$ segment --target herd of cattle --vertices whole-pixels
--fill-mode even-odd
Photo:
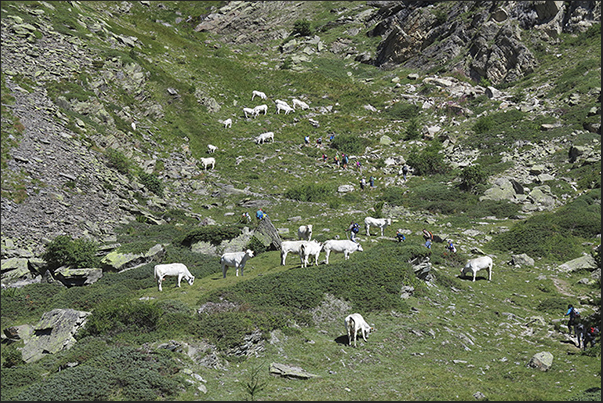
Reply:
[[[348,239],[331,239],[324,242],[312,241],[312,224],[299,226],[297,235],[300,240],[282,241],[280,255],[281,259],[280,264],[286,266],[286,259],[289,254],[299,255],[301,267],[306,267],[310,264],[318,265],[320,252],[325,252],[325,264],[329,264],[329,257],[331,253],[340,253],[344,255],[344,260],[349,260],[351,253],[364,250],[358,242]],[[194,277],[183,263],[155,264],[154,271],[154,277],[157,283],[159,291],[162,291],[162,282],[166,276],[172,276],[177,278],[177,284],[179,288],[183,278],[191,286],[194,281]],[[358,333],[366,343],[369,333],[375,330],[364,319],[358,312],[345,317],[344,323],[348,337],[348,345],[356,347]],[[232,267],[236,269],[236,276],[242,275],[246,262],[254,256],[254,252],[248,249],[244,251],[223,253],[220,259],[223,277],[226,278],[227,268]],[[472,275],[474,282],[478,271],[487,269],[489,282],[491,280],[493,261],[488,255],[468,260],[466,264],[461,270],[461,276]],[[364,221],[367,236],[370,236],[370,227],[379,228],[382,238],[386,227],[392,224],[391,218],[380,218],[366,217]],[[293,107],[289,106],[286,102],[276,99],[275,103],[277,115],[281,110],[288,114],[297,108],[308,109],[309,105],[297,99],[293,99]],[[265,115],[268,109],[267,105],[263,104],[252,108],[243,108],[244,118],[255,118],[263,111]],[[269,140],[274,141],[274,132],[265,132],[255,138],[255,144],[261,144]],[[215,158],[209,157],[200,159],[204,169],[215,167]],[[252,100],[256,97],[266,100],[265,92],[253,91]],[[223,123],[225,128],[232,128],[232,119],[228,118]],[[208,154],[213,153],[217,150],[216,146],[208,144]]]

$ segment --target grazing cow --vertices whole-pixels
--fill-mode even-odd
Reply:
[[[301,261],[301,245],[308,241],[303,240],[299,241],[281,241],[281,265],[286,265],[286,258],[289,253],[295,254],[299,255]],[[303,265],[303,260],[302,263]]]
[[[273,102],[275,102],[275,105],[282,104],[288,106],[289,106],[287,102],[282,100],[277,99]]]
[[[274,133],[272,132],[265,132],[256,137],[255,142],[257,144],[263,144],[269,140],[272,140],[270,141],[274,142]]]
[[[259,105],[255,107],[254,108],[254,109],[256,116],[260,114],[259,113],[263,111],[265,116],[267,114],[268,106],[265,104],[261,104],[263,105]]]
[[[250,100],[253,100],[256,95],[262,99],[266,99],[267,98],[265,93],[260,91],[254,90],[253,89],[252,95],[252,99]]]
[[[303,225],[298,228],[298,230],[297,234],[299,239],[302,240],[306,240],[310,241],[312,236],[312,228],[313,228],[312,224],[308,224],[310,225]]]
[[[217,149],[217,147],[213,145],[209,144],[208,145],[208,153],[214,153]]]
[[[280,113],[281,110],[285,111],[285,115],[286,115],[290,112],[294,111],[294,109],[286,104],[282,103],[277,103],[276,106],[277,110],[277,114],[281,114]]]
[[[488,281],[490,281],[492,273],[493,261],[491,257],[487,256],[483,256],[468,260],[465,266],[461,270],[461,276],[465,276],[469,273],[472,273],[473,277],[473,282],[475,282],[477,272],[483,269],[488,269]]]
[[[352,341],[355,348],[357,345],[357,340],[359,331],[364,341],[367,342],[367,338],[371,331],[375,332],[375,329],[369,325],[359,313],[354,313],[346,317],[344,321],[348,337],[348,345],[352,347]]]
[[[246,251],[236,252],[228,252],[223,254],[220,259],[221,266],[222,268],[223,278],[225,278],[228,267],[236,267],[236,276],[239,276],[239,268],[241,273],[241,276],[243,276],[243,270],[247,260],[254,256],[254,252],[248,248]]]
[[[292,102],[293,109],[295,109],[296,106],[298,106],[303,110],[310,108],[308,107],[310,106],[306,103],[302,101],[297,99],[293,99]]]
[[[166,276],[177,276],[177,286],[181,288],[181,280],[183,279],[187,281],[192,286],[195,278],[184,264],[180,263],[172,263],[170,264],[159,264],[154,266],[154,277],[157,282],[159,291],[162,291],[162,282]]]
[[[257,111],[256,110],[251,108],[245,108],[247,107],[243,108],[243,112],[244,112],[246,118],[250,117],[248,116],[251,115],[254,119],[257,115]]]
[[[216,162],[215,158],[211,157],[207,157],[209,158],[202,158],[200,159],[204,169],[207,170],[207,167],[211,165],[212,170],[215,166],[215,162]]]
[[[223,121],[223,123],[225,128],[231,128],[232,126],[232,120],[233,119],[229,118]]]
[[[384,236],[384,230],[387,226],[391,225],[391,218],[380,218],[366,217],[364,221],[364,223],[366,230],[366,235],[370,237],[370,227],[372,226],[380,228],[381,234],[381,236]]]
[[[322,249],[322,244],[318,242],[314,241],[310,241],[301,244],[300,249],[300,257],[302,261],[301,267],[307,267],[309,261],[309,257],[312,256],[314,257],[314,265],[318,266],[319,255]]]
[[[326,256],[325,263],[328,264],[329,256],[331,252],[344,254],[344,259],[347,260],[349,259],[349,255],[356,251],[363,251],[362,246],[358,243],[347,239],[343,240],[338,240],[332,239],[324,242],[323,247]]]

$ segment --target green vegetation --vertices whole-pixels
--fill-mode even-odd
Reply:
[[[508,108],[484,95],[455,99],[441,87],[408,78],[409,73],[426,73],[407,68],[379,69],[354,57],[373,53],[383,38],[363,35],[367,28],[355,18],[374,7],[361,2],[300,2],[292,15],[280,16],[279,32],[252,43],[261,32],[197,32],[196,26],[225,2],[47,2],[25,2],[3,2],[3,24],[7,13],[36,26],[38,41],[45,24],[75,43],[91,60],[72,75],[39,82],[19,74],[9,78],[29,93],[42,85],[61,113],[53,117],[120,174],[135,182],[130,190],[106,176],[103,189],[120,191],[149,213],[117,228],[117,252],[141,254],[158,244],[166,246],[162,263],[183,262],[195,277],[194,286],[176,287],[174,278],[167,278],[160,293],[153,277],[153,262],[118,273],[107,272],[93,285],[68,288],[54,282],[1,290],[2,328],[37,323],[43,313],[58,307],[92,312],[73,347],[26,365],[21,358],[22,341],[2,343],[1,400],[134,400],[279,400],[474,400],[478,390],[489,400],[600,400],[600,337],[595,347],[581,352],[561,332],[567,303],[581,304],[589,321],[600,323],[600,280],[588,283],[590,272],[560,272],[559,265],[588,253],[600,264],[600,166],[589,160],[568,161],[568,146],[588,146],[600,154],[600,134],[584,131],[585,123],[600,123],[600,116],[588,116],[591,107],[600,107],[600,25],[544,43],[531,32],[521,32],[542,66],[516,83],[496,86],[509,92],[513,103],[538,99],[546,105],[544,113]],[[300,223],[314,223],[314,240],[344,239],[350,220],[360,222],[366,216],[394,218],[384,237],[357,235],[364,249],[347,259],[332,253],[329,264],[301,268],[295,255],[282,267],[279,253],[254,235],[245,246],[256,252],[242,276],[222,275],[218,256],[193,252],[190,246],[203,241],[216,248],[257,224],[240,221],[241,213],[263,203],[282,238],[294,238]],[[561,205],[549,211],[524,211],[516,201],[479,200],[492,181],[516,168],[503,156],[531,152],[536,145],[545,151],[533,161],[544,161],[556,178],[545,181]],[[27,200],[35,181],[11,153],[27,129],[13,113],[7,73],[2,71],[2,197],[19,204]],[[44,257],[51,270],[61,266],[99,267],[99,246],[93,242],[61,235],[48,243]],[[256,104],[249,95],[259,88],[272,99],[307,99],[312,110],[244,119],[240,108]],[[357,350],[348,347],[342,317],[359,311],[376,330]],[[216,170],[191,174],[172,171],[171,158],[183,158],[186,164],[206,155],[207,143],[218,145]],[[480,272],[475,284],[458,275],[467,260],[482,252],[494,257],[494,275],[489,283]],[[320,377],[299,382],[268,375],[267,362],[288,362]],[[441,107],[423,108],[399,96],[407,85],[416,86],[416,95],[433,97]],[[459,252],[451,253],[439,242],[425,249],[421,235],[422,227],[455,242]],[[545,373],[526,366],[532,356],[543,350],[554,353],[553,369]],[[284,50],[289,43],[311,41],[318,34],[321,45],[311,44],[307,62]],[[449,2],[434,3],[428,10],[436,24],[450,24]],[[343,152],[362,161],[362,169],[334,167],[332,156]],[[471,165],[456,169],[455,149],[479,151]],[[438,74],[474,84],[461,69],[457,58],[453,72],[438,66]],[[402,157],[414,171],[404,183],[390,158]],[[512,256],[522,252],[535,259],[535,265],[516,268],[508,264]],[[256,133],[273,129],[276,142],[263,145],[251,144]],[[421,139],[422,128],[436,122],[442,126],[441,137]],[[60,191],[76,197],[78,188],[87,189],[79,180],[66,182]],[[419,280],[415,265],[426,260],[433,281]],[[358,190],[359,178],[375,176],[377,189]],[[303,136],[323,137],[323,147],[304,147]],[[88,103],[105,109],[100,120],[82,106]],[[194,385],[191,372],[204,379],[207,395]],[[406,241],[399,243],[392,237],[398,227],[406,231]],[[220,121],[232,116],[233,129],[225,133]],[[120,43],[118,37],[137,38],[135,47]],[[344,183],[357,189],[342,195],[337,190]],[[476,11],[468,10],[458,20],[472,21]],[[543,123],[560,124],[550,131],[540,130]],[[412,287],[412,296],[401,298],[403,287]],[[140,130],[132,130],[130,117],[137,117]],[[101,21],[102,30],[91,32],[92,22]],[[453,107],[459,104],[473,113],[463,114]],[[384,134],[393,138],[391,145],[380,142]],[[580,96],[576,104],[567,101],[574,93]],[[181,187],[186,196],[172,201]],[[272,15],[263,15],[256,21],[272,21]],[[155,164],[152,173],[145,172],[151,159]],[[100,148],[101,140],[119,143]],[[206,217],[218,225],[201,225]],[[158,197],[149,198],[140,185]],[[380,112],[365,110],[370,103]]]

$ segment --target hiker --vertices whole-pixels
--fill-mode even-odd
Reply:
[[[424,239],[427,240],[433,241],[434,240],[434,236],[433,236],[432,232],[429,231],[425,229],[422,230]]]
[[[579,318],[579,312],[572,306],[574,305],[568,304],[568,309],[565,315],[563,316],[569,316],[569,319],[567,324],[568,328],[568,332],[571,337],[572,334],[572,328],[574,328],[576,321],[577,318]],[[576,333],[575,329],[573,333]]]
[[[595,346],[596,342],[595,338],[599,333],[599,328],[594,326],[589,326],[583,334],[582,345],[582,349],[583,347],[584,351],[590,342],[592,348]]]
[[[352,242],[358,242],[355,240],[356,234],[360,231],[360,227],[358,223],[356,223],[352,220],[349,227],[345,230],[346,232],[349,231],[350,233],[350,240],[354,241]]]
[[[322,143],[322,137],[320,137],[316,140],[317,146],[320,146]]]
[[[431,247],[432,243],[430,239],[427,239],[424,245],[429,249],[431,249]]]
[[[452,240],[448,240],[448,243],[447,248],[450,252],[454,253],[458,252],[457,251],[454,245]]]
[[[405,237],[401,229],[398,229],[396,233],[396,237],[399,243],[400,242],[405,241]]]
[[[375,178],[371,175],[369,179],[370,187],[372,191],[374,188],[374,182]]]
[[[326,162],[328,158],[326,154],[324,152],[322,155],[323,162]]]
[[[335,136],[335,134],[331,134],[329,138],[330,141],[334,141],[333,140]]]
[[[408,171],[408,167],[405,163],[402,169],[404,183],[405,181],[406,183]]]
[[[366,185],[366,181],[364,177],[363,177],[360,182],[361,191],[362,190],[364,191]]]
[[[310,137],[306,135],[304,138],[304,140],[305,144],[309,144],[310,139],[308,138]]]
[[[241,220],[242,223],[247,223],[251,222],[251,218],[248,212],[244,212],[242,215]]]
[[[346,169],[348,164],[349,160],[348,156],[344,153],[342,153],[342,159],[343,165],[343,169]]]
[[[340,166],[340,162],[339,157],[336,153],[334,157],[334,162],[338,167]]]
[[[258,221],[263,219],[265,216],[265,214],[261,208],[256,212],[256,217],[258,220]]]

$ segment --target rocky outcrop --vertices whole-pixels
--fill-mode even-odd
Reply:
[[[76,342],[74,336],[80,328],[84,326],[88,317],[92,312],[78,311],[71,309],[55,309],[43,314],[39,322],[33,326],[33,332],[29,337],[24,339],[25,344],[22,350],[22,359],[27,363],[36,361],[48,354],[53,354],[63,350],[71,348]]]

